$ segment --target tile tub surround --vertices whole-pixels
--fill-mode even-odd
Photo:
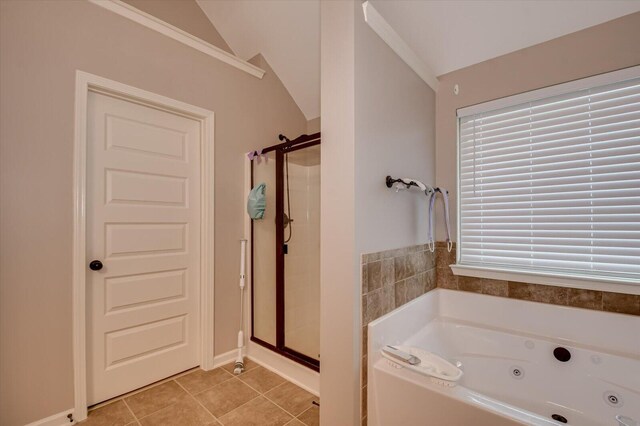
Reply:
[[[435,252],[428,251],[428,245],[416,245],[408,247],[373,253],[363,254],[361,266],[362,304],[362,358],[361,367],[362,425],[366,425],[367,375],[367,324],[372,321],[403,305],[427,292],[436,288],[436,259]]]
[[[182,425],[189,426],[212,425],[231,425],[235,426],[260,425],[293,425],[314,426],[319,424],[319,409],[314,403],[320,399],[274,373],[246,359],[246,371],[238,376],[232,375],[233,363],[208,371],[196,369],[100,405],[90,411],[87,419],[79,424],[90,426],[115,425]]]
[[[636,295],[554,286],[460,276],[453,275],[449,265],[454,264],[456,259],[455,244],[451,252],[447,251],[446,242],[437,242],[436,247],[436,275],[437,287],[441,288],[464,291],[523,300],[588,309],[635,315],[640,315],[640,295]]]

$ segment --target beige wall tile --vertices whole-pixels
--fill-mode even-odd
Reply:
[[[508,297],[508,281],[496,280],[484,279],[482,282],[482,293],[484,294],[502,297]]]
[[[362,294],[366,294],[369,290],[368,289],[368,268],[367,264],[362,264],[361,269],[361,284]]]
[[[413,269],[414,273],[420,273],[426,271],[427,261],[426,257],[423,252],[416,252],[408,255],[407,258],[408,261],[411,265],[412,270]]]
[[[380,289],[369,293],[363,296],[362,300],[363,304],[362,315],[364,324],[367,324],[373,320],[381,315],[381,291]]]
[[[611,312],[621,313],[635,315],[640,315],[640,295],[635,295],[615,293],[605,292],[607,293],[603,293],[603,310]]]
[[[568,288],[568,303],[570,306],[589,309],[598,310],[602,310],[602,305],[603,297],[602,292],[598,291],[591,290]]]
[[[382,258],[382,254],[381,252],[377,252],[375,253],[371,253],[363,254],[362,257],[362,262],[363,264],[373,262],[381,259]]]
[[[365,354],[367,353],[368,339],[368,329],[366,325],[362,327],[362,353]]]
[[[368,293],[381,287],[382,283],[382,276],[381,269],[382,265],[381,261],[375,261],[367,264],[367,271],[368,287],[367,285]]]
[[[401,280],[403,281],[396,282],[394,286],[395,290],[395,299],[396,307],[402,306],[410,300],[407,287],[407,280]]]
[[[391,311],[396,308],[395,297],[395,290],[394,285],[386,285],[381,290],[380,302],[381,302],[381,316]]]
[[[366,386],[368,382],[367,365],[367,356],[366,354],[362,357],[361,364],[361,384],[362,386]]]
[[[368,402],[368,388],[366,385],[362,387],[361,393],[362,403],[361,401],[362,407],[362,417],[366,417],[367,416]]]
[[[441,288],[447,289],[458,290],[458,277],[452,273],[450,266],[449,268],[448,266],[443,268],[439,267],[436,268],[436,272],[437,286]]]
[[[450,265],[455,263],[456,259],[456,251],[455,244],[450,253],[445,246],[437,246],[436,251],[435,258],[436,266],[440,268],[448,268]]]
[[[381,265],[381,277],[382,285],[389,285],[395,283],[395,264],[394,259],[390,258],[388,259],[383,259]]]
[[[558,305],[567,305],[568,297],[567,298],[568,288],[525,283],[515,282],[508,282],[509,292],[509,297],[512,298],[536,302],[548,303]]]
[[[466,291],[470,292],[481,293],[482,287],[482,281],[480,278],[472,277],[467,277],[459,276],[458,279],[458,289],[462,291]]]

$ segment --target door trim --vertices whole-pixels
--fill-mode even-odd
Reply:
[[[200,365],[205,371],[214,368],[214,266],[212,261],[214,254],[214,112],[207,110],[82,71],[76,70],[75,97],[74,171],[73,182],[73,256],[72,295],[74,395],[74,410],[76,421],[82,421],[87,417],[86,328],[86,270],[87,266],[86,249],[86,167],[87,141],[87,107],[89,91],[107,94],[135,103],[152,107],[200,121],[201,125],[201,183],[200,187],[201,207],[200,282]]]

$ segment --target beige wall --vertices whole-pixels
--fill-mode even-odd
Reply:
[[[308,119],[307,126],[307,134],[311,134],[315,133],[320,132],[321,126],[321,119],[322,118],[318,117],[317,118],[309,120]]]
[[[75,71],[79,69],[214,111],[216,115],[215,140],[215,251],[215,353],[222,353],[234,348],[239,317],[237,276],[238,260],[237,242],[243,235],[244,190],[243,183],[244,151],[275,143],[280,132],[293,135],[306,132],[306,120],[266,62],[259,56],[252,62],[267,69],[264,79],[260,80],[177,42],[86,1],[0,1],[0,117],[1,163],[0,320],[0,423],[9,426],[27,423],[71,408],[73,403],[71,297],[73,120]]]
[[[364,21],[361,5],[357,1],[355,66],[356,144],[356,250],[357,254],[381,251],[427,243],[427,197],[418,190],[396,192],[386,187],[385,176],[415,178],[433,186],[435,179],[435,93]]]
[[[320,386],[322,397],[320,420],[322,426],[348,426],[357,425],[359,421],[359,331],[357,326],[360,322],[358,259],[355,249],[355,106],[354,101],[355,53],[354,21],[357,11],[356,1],[324,1],[320,3],[321,17],[321,129],[322,133],[321,170],[321,320],[320,340],[321,362]]]
[[[456,213],[456,109],[515,94],[640,64],[640,13],[636,13],[478,64],[441,76],[436,103],[436,184],[450,190],[452,235],[455,241]],[[437,217],[437,240],[445,239],[443,217],[440,213]],[[460,92],[457,96],[452,93],[454,84],[459,84]],[[437,212],[443,211],[439,204]]]
[[[351,2],[321,2],[322,155],[321,280],[321,344],[322,362],[321,387],[322,392],[321,421],[323,425],[341,426],[360,424],[361,289],[360,280],[360,253],[417,245],[426,241],[426,197],[418,192],[397,194],[385,187],[384,180],[387,174],[416,177],[429,183],[435,179],[434,152],[435,94],[371,29],[364,21],[360,0]],[[328,346],[340,348],[337,352],[323,349]]]

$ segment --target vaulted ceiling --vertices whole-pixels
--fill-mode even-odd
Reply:
[[[320,15],[319,0],[196,0],[200,6],[235,53],[243,59],[248,59],[259,53],[263,55],[285,86],[308,120],[318,117],[320,113]]]
[[[555,38],[632,13],[640,11],[640,0],[559,0],[551,1],[529,0],[462,0],[452,1],[396,0],[392,1],[372,0],[372,4],[421,59],[438,75],[443,74]],[[248,59],[261,52],[287,88],[308,120],[320,116],[320,23],[319,0],[196,0],[235,53],[243,59]]]
[[[437,76],[590,27],[640,10],[640,1],[634,0],[579,1],[573,0],[542,1],[538,0],[490,0],[422,1],[418,0],[390,1],[372,0],[373,5],[403,39],[434,72]]]

